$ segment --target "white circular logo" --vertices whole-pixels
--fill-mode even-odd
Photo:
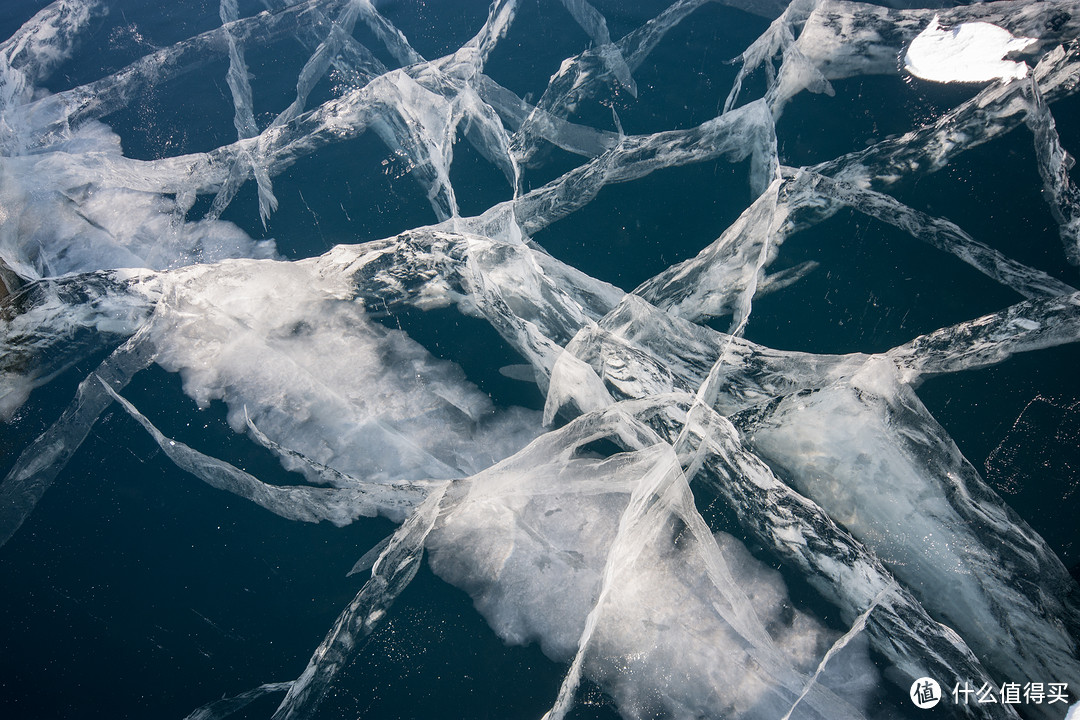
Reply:
[[[937,705],[941,699],[941,689],[937,681],[929,677],[923,677],[916,680],[912,685],[910,691],[910,697],[913,703],[920,709],[930,709]]]

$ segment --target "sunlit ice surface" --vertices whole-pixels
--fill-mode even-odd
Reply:
[[[1070,150],[1080,145],[1080,16],[1074,2],[886,3],[739,0],[617,3],[552,0],[429,3],[340,0],[148,3],[13,0],[0,14],[0,382],[3,464],[0,486],[0,712],[4,717],[375,718],[738,718],[1065,717],[1080,691],[1080,544],[1077,530],[1080,478],[1080,197]],[[961,28],[1009,71],[956,79]]]
[[[936,15],[927,27],[911,42],[905,55],[905,68],[917,77],[940,82],[983,82],[998,79],[1023,79],[1030,70],[1025,63],[1002,59],[1007,54],[1021,51],[1036,42],[1037,38],[1014,38],[1007,30],[986,22],[962,23],[951,29],[941,28]]]

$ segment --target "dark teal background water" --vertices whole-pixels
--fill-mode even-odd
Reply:
[[[293,679],[364,580],[344,576],[358,557],[393,529],[387,521],[370,520],[342,529],[288,522],[179,472],[125,413],[113,411],[104,417],[20,531],[0,552],[0,718],[182,717],[201,704],[269,682]],[[928,331],[1002,308],[1018,298],[962,264],[852,210],[795,236],[784,245],[776,269],[815,259],[822,267],[792,288],[756,300],[746,337],[777,348],[819,352],[882,351]],[[565,670],[532,647],[505,647],[462,594],[423,569],[318,711],[325,718],[538,718],[552,704]],[[1017,357],[998,367],[928,381],[919,395],[980,472],[1080,576],[1080,450],[1080,348],[1071,346]],[[657,172],[634,183],[607,187],[588,207],[540,232],[534,239],[555,256],[626,290],[713,241],[751,201],[745,164],[710,162]],[[395,176],[386,146],[370,134],[306,157],[274,182],[280,208],[264,230],[258,220],[254,184],[248,183],[225,215],[255,237],[272,237],[288,259],[318,255],[334,245],[376,239],[436,220],[418,184]],[[1055,225],[1041,196],[1030,135],[1022,128],[896,190],[899,200],[957,223],[976,238],[1072,284],[1080,278],[1065,261]],[[708,5],[671,33],[635,76],[641,93],[614,103],[623,127],[630,135],[693,126],[717,115],[734,77],[733,58],[767,26],[767,19]],[[779,123],[781,162],[797,166],[833,157],[924,123],[974,91],[878,77],[836,82],[836,97],[799,95]],[[153,90],[106,121],[122,136],[126,155],[143,159],[209,149],[235,140],[223,60]],[[126,0],[91,29],[80,52],[47,83],[54,92],[97,79],[144,54],[219,25],[217,2],[199,1],[163,6]],[[296,482],[269,454],[228,429],[221,403],[201,411],[183,394],[178,378],[156,368],[139,375],[125,394],[168,435],[244,468],[269,482]],[[543,406],[537,388],[502,377],[497,368],[520,362],[487,325],[449,312],[413,313],[392,319],[437,355],[455,360],[500,405]],[[588,46],[588,39],[553,2],[524,2],[509,37],[492,56],[487,72],[504,85],[536,101],[560,61]],[[486,2],[381,2],[377,5],[425,57],[437,57],[463,44],[484,21]],[[62,411],[80,380],[102,359],[95,356],[33,395],[13,424],[0,428],[0,472]],[[247,53],[260,123],[289,103],[306,52],[298,46]],[[453,182],[464,214],[477,213],[511,195],[504,181],[463,143],[456,145]],[[664,2],[598,3],[615,39],[659,13]],[[1074,98],[1052,106],[1065,148],[1080,149],[1080,103]],[[44,3],[7,0],[0,6],[0,36],[7,37]],[[601,693],[587,687],[573,717],[615,717]],[[549,165],[526,176],[526,187],[543,184],[577,162],[555,151]],[[585,103],[576,120],[614,130],[609,107]],[[248,717],[269,717],[280,695],[251,706]],[[311,104],[335,94],[334,83],[323,81]],[[241,3],[241,15],[262,9],[254,3]],[[743,92],[753,98],[758,77]]]

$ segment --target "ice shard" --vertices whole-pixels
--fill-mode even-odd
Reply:
[[[424,544],[438,515],[447,487],[445,483],[435,490],[399,528],[375,561],[370,578],[339,618],[312,656],[302,675],[290,685],[287,694],[272,717],[276,719],[303,717],[313,711],[327,690],[330,682],[348,659],[357,641],[370,634],[384,617],[392,604],[417,573],[422,556]]]

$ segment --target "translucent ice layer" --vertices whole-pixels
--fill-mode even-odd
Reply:
[[[379,535],[346,557],[338,620],[289,657],[296,680],[223,678],[188,718],[222,718],[284,692],[273,718],[324,717],[350,688],[352,665],[371,652],[416,577],[458,594],[496,645],[537,647],[529,672],[554,674],[542,706],[513,710],[554,720],[589,711],[632,718],[920,718],[907,693],[918,677],[1003,691],[1017,681],[1067,687],[1059,702],[941,703],[950,717],[1061,718],[1080,690],[1080,588],[1068,569],[1080,541],[1008,494],[1026,479],[1075,520],[1078,477],[1014,470],[1008,488],[985,479],[965,448],[978,447],[948,408],[970,379],[1038,367],[1024,382],[986,381],[984,415],[998,413],[995,395],[1051,383],[1055,408],[1073,408],[1072,362],[1080,332],[1080,202],[1072,156],[1080,58],[1080,13],[1071,1],[948,4],[680,0],[637,23],[639,9],[582,0],[423,4],[421,9],[364,0],[227,0],[164,22],[176,36],[156,45],[135,43],[140,15],[121,1],[58,0],[28,19],[0,48],[0,415],[12,431],[0,494],[0,553],[11,554],[53,508],[46,494],[109,471],[86,468],[85,446],[129,446],[138,463],[172,472],[218,499],[239,498],[288,522],[375,528]],[[987,153],[1008,166],[1008,192],[995,194],[1002,176],[970,170]],[[905,77],[987,84],[956,93]],[[112,54],[89,63],[85,44],[108,35]],[[220,437],[203,419],[220,413]]]

